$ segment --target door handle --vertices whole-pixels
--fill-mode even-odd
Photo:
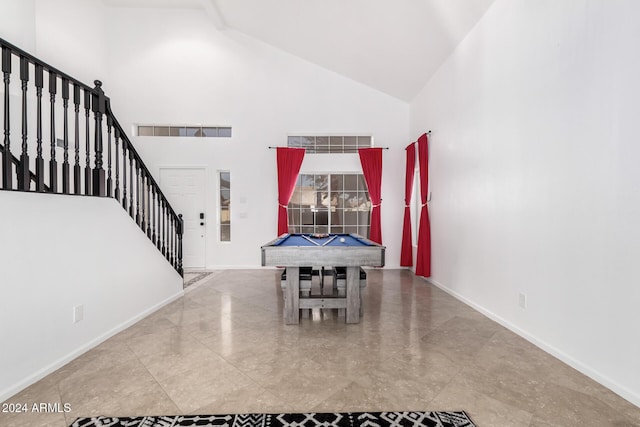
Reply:
[[[203,226],[206,224],[203,222],[201,222],[200,225]]]

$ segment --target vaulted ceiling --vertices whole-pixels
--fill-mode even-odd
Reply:
[[[209,15],[213,24],[220,30],[231,29],[241,32],[309,61],[405,101],[411,101],[419,92],[443,62],[480,19],[494,0],[253,0],[103,0],[107,5],[119,7],[172,7],[203,8]]]

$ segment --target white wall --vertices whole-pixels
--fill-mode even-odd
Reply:
[[[72,196],[44,195],[2,191],[0,195],[0,234],[2,238],[0,249],[2,264],[0,311],[0,367],[0,402],[6,399],[152,311],[183,294],[181,278],[131,219],[113,199]],[[84,305],[84,320],[73,324],[73,306]]]
[[[29,52],[35,51],[35,0],[0,0],[0,37],[20,48]]]
[[[127,130],[134,124],[183,124],[228,125],[233,127],[233,139],[204,139],[138,138],[134,141],[145,162],[157,178],[160,165],[204,165],[208,171],[209,197],[207,205],[208,226],[207,267],[260,266],[260,246],[275,237],[277,217],[277,188],[275,151],[266,147],[286,145],[287,134],[372,134],[377,146],[390,146],[395,148],[384,152],[383,177],[383,239],[388,248],[388,266],[398,266],[401,229],[404,147],[408,140],[409,110],[408,104],[252,39],[231,31],[217,32],[204,11],[193,10],[110,8],[109,26],[118,30],[108,32],[110,78],[105,83],[105,91],[111,98],[114,111]],[[232,182],[232,244],[219,243],[215,224],[217,208],[216,175],[217,170],[230,170]],[[302,171],[361,171],[358,155],[333,156],[307,154]],[[343,157],[335,162],[327,161],[330,157]],[[238,213],[247,213],[246,218],[240,218]]]
[[[106,30],[108,23],[105,19],[105,8],[101,0],[65,0],[61,1],[41,0],[35,0],[35,28],[36,48],[35,55],[40,59],[92,87],[95,79],[102,80],[106,78]]]
[[[480,22],[411,104],[411,130],[414,138],[426,128],[432,129],[431,161],[433,256],[433,281],[517,331],[640,406],[640,289],[636,265],[640,255],[640,204],[637,132],[640,92],[640,53],[638,49],[640,5],[637,1],[558,1],[497,0]],[[519,293],[527,294],[527,309],[518,307]]]
[[[0,0],[0,37],[88,85],[93,87],[93,80],[106,78],[106,36],[107,22],[105,18],[105,9],[102,0]]]

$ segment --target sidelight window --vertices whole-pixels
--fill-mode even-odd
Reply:
[[[230,171],[219,171],[219,178],[219,237],[221,242],[231,242],[231,231],[230,208]]]

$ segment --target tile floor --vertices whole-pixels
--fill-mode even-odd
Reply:
[[[479,427],[640,426],[640,409],[431,285],[404,270],[370,270],[365,295],[365,311],[361,324],[348,325],[332,311],[316,312],[296,326],[282,324],[282,303],[278,272],[274,270],[222,270],[186,292],[185,296],[130,327],[7,401],[71,404],[71,413],[37,414],[0,414],[0,426],[65,426],[79,416],[241,412],[404,410],[466,410]]]

